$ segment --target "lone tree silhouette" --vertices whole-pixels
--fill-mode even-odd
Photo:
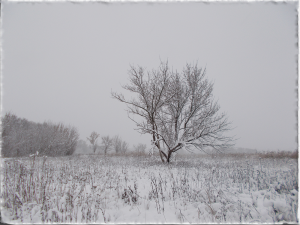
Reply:
[[[129,71],[129,84],[121,87],[137,95],[131,100],[125,99],[123,94],[112,92],[112,97],[126,104],[129,118],[136,123],[137,129],[141,134],[150,134],[152,137],[152,143],[159,152],[162,162],[169,162],[173,153],[183,148],[193,153],[194,148],[205,152],[206,148],[212,148],[218,151],[233,145],[233,137],[225,136],[225,132],[232,129],[225,113],[219,113],[220,107],[213,99],[213,83],[209,82],[205,76],[207,70],[199,68],[195,65],[187,64],[181,73],[176,72],[170,70],[167,62],[165,63],[161,62],[159,68],[155,70],[147,71],[141,66],[136,67],[132,66]],[[138,121],[133,118],[134,114],[143,119]]]
[[[87,137],[88,141],[91,143],[93,150],[94,154],[95,153],[97,148],[97,140],[99,137],[101,135],[96,133],[98,132],[93,131],[90,136],[91,137]]]
[[[113,146],[113,139],[111,138],[107,135],[108,136],[103,136],[102,139],[102,143],[105,156],[109,150],[110,151]]]

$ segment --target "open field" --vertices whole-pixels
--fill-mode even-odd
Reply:
[[[38,157],[11,159],[2,159],[2,188],[1,193],[3,222],[16,223],[40,223],[44,222],[65,223],[209,223],[213,222],[229,223],[298,222],[297,214],[298,208],[298,160],[288,157],[260,157],[252,155],[194,156],[184,156],[169,164],[162,164],[157,156],[126,156],[77,155],[70,157]]]

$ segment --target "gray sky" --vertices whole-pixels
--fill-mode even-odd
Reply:
[[[2,114],[10,110],[18,116],[37,122],[48,120],[70,124],[78,128],[81,139],[86,139],[93,130],[103,135],[119,135],[131,145],[139,143],[150,145],[150,135],[140,135],[135,129],[135,125],[127,116],[125,105],[111,98],[111,90],[126,93],[120,86],[128,82],[128,70],[130,64],[144,66],[150,69],[158,67],[160,60],[168,60],[170,66],[181,71],[185,64],[198,62],[198,66],[207,67],[207,77],[215,83],[214,95],[221,106],[221,110],[226,112],[235,129],[231,133],[241,139],[236,142],[236,146],[261,149],[297,149],[296,139],[297,135],[296,124],[297,102],[296,95],[297,63],[297,34],[297,3],[209,3],[133,3],[115,3],[111,4],[95,3],[74,4],[70,3],[4,3],[2,13],[2,54],[3,58],[2,81]]]

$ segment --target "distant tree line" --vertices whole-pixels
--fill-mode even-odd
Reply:
[[[92,150],[93,148],[93,152],[95,155],[96,150],[99,149],[106,155],[109,151],[113,150],[118,154],[124,154],[128,151],[129,147],[129,144],[125,141],[124,141],[117,135],[113,137],[110,137],[109,135],[101,137],[101,145],[98,145],[97,141],[100,136],[101,135],[96,132],[94,130],[88,138],[87,136],[87,139],[91,145]],[[84,147],[84,145],[81,146]]]
[[[121,136],[116,135],[112,137],[108,135],[102,136],[101,137],[101,141],[97,141],[100,140],[100,136],[101,135],[96,132],[94,130],[88,138],[87,136],[87,140],[90,145],[89,145],[83,140],[79,140],[78,142],[76,154],[87,153],[95,153],[99,154],[100,153],[106,155],[109,153],[116,154],[120,154],[124,155],[129,152],[129,144],[120,137]],[[137,146],[133,146],[133,148],[134,152],[140,155],[145,153],[147,146],[144,144],[138,144]]]
[[[18,117],[12,113],[8,112],[2,119],[2,147],[1,152],[3,157],[13,157],[28,156],[38,151],[39,155],[56,156],[72,155],[76,149],[77,141],[79,137],[77,129],[71,126],[67,126],[62,123],[58,123],[56,124],[51,122],[37,123],[28,120],[23,118]]]

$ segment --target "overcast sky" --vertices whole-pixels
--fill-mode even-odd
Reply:
[[[96,131],[102,135],[119,135],[131,144],[144,143],[150,146],[150,135],[141,135],[136,131],[134,123],[128,119],[125,105],[111,98],[111,90],[126,93],[120,86],[128,83],[128,71],[130,64],[144,66],[150,69],[158,67],[160,61],[168,60],[171,67],[180,71],[187,63],[197,63],[202,67],[206,67],[208,79],[214,82],[214,97],[219,102],[222,111],[226,112],[235,129],[230,133],[238,138],[236,146],[265,150],[272,149],[296,149],[297,129],[296,124],[297,102],[296,95],[297,63],[297,10],[296,3],[194,3],[131,3],[82,3],[78,4],[66,3],[4,3],[2,10],[2,54],[3,58],[2,79],[2,114],[10,111],[23,118],[37,122],[48,120],[55,122],[63,122],[77,127],[81,138],[86,140],[92,131]]]

